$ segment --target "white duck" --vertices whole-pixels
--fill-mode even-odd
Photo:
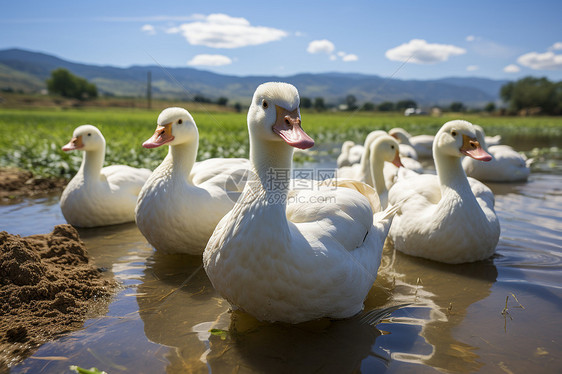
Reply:
[[[360,163],[362,159],[363,154],[368,147],[377,137],[387,133],[381,130],[376,130],[369,133],[365,139],[364,144],[356,144],[352,141],[345,141],[342,145],[341,152],[337,159],[337,167],[339,168],[347,166],[351,166]]]
[[[337,166],[339,167],[350,166],[356,164],[360,162],[365,149],[365,145],[357,144],[352,141],[347,140],[343,143],[341,148],[341,152],[337,159]],[[366,138],[365,144],[368,142]]]
[[[398,140],[400,144],[404,144],[412,147],[416,153],[417,157],[416,160],[419,158],[432,158],[432,147],[434,136],[432,135],[421,135],[413,136],[406,131],[402,128],[394,128],[389,131],[389,135],[393,136]]]
[[[458,120],[446,122],[436,135],[433,147],[433,155],[438,175],[419,175],[401,179],[389,190],[389,204],[401,203],[401,207],[395,217],[389,235],[396,249],[408,254],[446,263],[458,263],[471,262],[486,259],[493,254],[500,236],[500,224],[494,210],[494,197],[490,189],[475,179],[467,178],[461,164],[461,157],[465,155],[481,161],[491,160],[491,156],[484,151],[476,139],[474,127],[469,122]]]
[[[183,253],[200,256],[217,223],[233,206],[243,188],[245,176],[250,162],[245,159],[210,159],[195,164],[198,146],[198,129],[191,115],[184,109],[175,107],[165,109],[158,117],[156,130],[153,136],[142,145],[146,148],[153,148],[165,145],[169,146],[168,154],[148,179],[139,196],[135,213],[137,225],[144,236],[157,250],[168,253]]]
[[[371,186],[374,187],[379,197],[382,208],[386,208],[388,201],[388,189],[394,183],[398,168],[402,166],[398,142],[393,138],[383,133],[379,136],[368,146],[361,163],[350,166],[342,167],[337,170],[337,178],[347,178],[357,180],[366,183]]]
[[[476,132],[476,136],[484,150],[491,154],[492,158],[489,162],[483,163],[476,161],[471,158],[466,158],[462,161],[462,165],[467,175],[481,181],[494,182],[509,182],[526,181],[530,174],[530,168],[527,164],[526,158],[509,146],[501,145],[492,146],[488,148],[485,138],[484,130],[479,125],[474,125]]]
[[[66,187],[61,195],[60,204],[61,210],[67,222],[77,227],[92,227],[116,224],[134,221],[134,213],[137,196],[145,182],[152,172],[147,169],[139,169],[124,165],[114,165],[102,168],[104,162],[106,142],[101,132],[93,125],[82,125],[75,129],[71,141],[62,147],[63,151],[79,150],[84,152],[82,163],[79,170]]]
[[[350,151],[355,145],[356,144],[352,141],[347,140],[349,141],[344,141],[344,143],[342,144],[340,153],[336,161],[336,163],[338,167],[349,166],[353,163],[350,162]],[[362,149],[361,152],[362,154]],[[359,157],[360,159],[360,154]]]
[[[310,148],[314,142],[301,128],[298,92],[294,86],[284,83],[266,83],[259,86],[254,94],[248,115],[248,124],[250,139],[250,159],[252,170],[242,195],[232,210],[219,223],[208,243],[203,256],[204,267],[214,287],[234,306],[244,310],[260,320],[296,323],[323,317],[342,318],[353,316],[362,310],[364,300],[375,279],[381,259],[382,247],[393,213],[391,209],[374,216],[367,198],[355,190],[346,188],[322,188],[289,192],[287,180],[271,179],[272,170],[291,170],[293,147]]]
[[[348,161],[348,166],[339,167],[337,171],[338,175],[338,178],[345,178],[360,181],[368,184],[374,188],[374,184],[370,160],[371,156],[371,146],[376,139],[387,134],[384,130],[376,130],[369,133],[365,139],[364,145],[355,145],[354,147],[360,148],[361,155],[358,162],[352,164]],[[398,167],[385,162],[383,170],[386,187],[389,188],[395,183]],[[364,153],[366,157],[362,157]]]
[[[394,128],[387,133],[398,141],[400,149],[400,153],[404,167],[417,173],[423,173],[423,168],[421,164],[418,160],[419,158],[416,150],[411,144],[409,139],[407,135],[409,135],[406,131],[400,128]]]
[[[342,145],[342,150],[337,160],[338,168],[353,166],[359,163],[363,160],[363,155],[371,143],[378,137],[382,135],[390,135],[382,130],[375,130],[368,134],[364,142],[364,145],[356,145],[351,141],[345,141]],[[417,155],[413,147],[405,144],[399,144],[399,150],[402,166],[417,173],[423,173],[423,168],[421,164],[417,159]],[[388,164],[384,167],[391,170],[385,170],[385,175],[389,176],[393,173],[396,174],[396,168],[389,167],[390,165]]]

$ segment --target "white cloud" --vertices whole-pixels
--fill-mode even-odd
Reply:
[[[345,62],[349,62],[356,61],[358,60],[358,56],[354,54],[347,54],[343,56],[342,59]]]
[[[446,61],[452,56],[459,55],[466,53],[465,49],[452,45],[441,44],[433,43],[431,44],[421,39],[412,39],[411,41],[386,51],[385,55],[389,60],[398,61],[406,61],[419,64],[431,64]]]
[[[531,52],[520,56],[517,60],[518,63],[522,65],[530,68],[534,70],[562,70],[562,55],[558,55],[550,51],[543,53]]]
[[[516,73],[520,71],[520,67],[519,66],[514,64],[511,64],[504,67],[503,71],[507,73]]]
[[[341,51],[335,52],[335,45],[330,41],[326,39],[321,40],[315,40],[309,43],[307,50],[308,53],[314,54],[321,53],[328,54],[331,61],[335,61],[339,59],[345,62],[358,61],[358,56],[354,54],[349,54],[345,52]]]
[[[550,50],[562,50],[562,42],[557,42],[553,44],[549,49]]]
[[[187,64],[191,66],[220,66],[232,64],[232,60],[228,57],[223,55],[211,54],[200,54],[192,58]]]
[[[335,46],[331,41],[324,39],[320,40],[315,40],[309,43],[307,50],[307,52],[313,54],[320,53],[324,53],[328,54],[332,53],[335,49]]]
[[[167,33],[181,33],[191,45],[201,45],[213,48],[236,48],[254,45],[258,45],[282,39],[288,35],[285,31],[268,27],[258,26],[252,26],[249,21],[244,18],[231,17],[225,14],[209,14],[211,15],[201,17],[199,21],[189,23],[185,23],[177,27],[169,28]]]
[[[466,37],[466,41],[471,42],[472,42],[476,39],[474,35],[469,35]]]
[[[153,35],[156,34],[155,27],[149,24],[146,24],[141,27],[141,30],[149,35]]]
[[[479,70],[479,66],[477,65],[471,65],[467,66],[466,70],[469,71],[474,71]]]

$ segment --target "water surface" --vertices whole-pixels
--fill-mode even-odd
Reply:
[[[88,320],[83,329],[43,345],[34,355],[12,368],[12,373],[68,373],[68,366],[97,367],[111,373],[194,373],[315,372],[340,373],[352,372],[427,373],[437,372],[484,373],[553,373],[562,370],[562,329],[559,320],[562,310],[562,174],[533,173],[527,183],[489,185],[496,195],[496,209],[503,229],[495,256],[490,260],[464,265],[447,265],[407,256],[386,247],[381,271],[366,301],[366,311],[407,304],[373,327],[356,318],[340,321],[322,321],[296,326],[259,323],[246,314],[230,312],[228,303],[213,290],[198,257],[156,254],[133,224],[78,230],[96,264],[106,268],[124,285],[112,300],[107,315]],[[65,222],[58,206],[58,196],[39,199],[29,199],[15,205],[0,206],[0,230],[23,235],[51,232],[53,226]]]

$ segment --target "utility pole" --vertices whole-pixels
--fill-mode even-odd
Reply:
[[[147,99],[148,109],[151,109],[151,71],[148,71],[147,74]]]

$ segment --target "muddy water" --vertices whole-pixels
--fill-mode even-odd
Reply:
[[[562,367],[562,218],[562,174],[533,173],[528,183],[490,185],[496,195],[496,209],[502,225],[502,232],[495,256],[491,260],[465,265],[444,265],[403,255],[388,248],[384,252],[383,266],[366,302],[366,310],[379,309],[406,304],[381,322],[371,326],[356,318],[340,321],[320,321],[295,327],[275,324],[261,324],[244,314],[230,312],[228,304],[214,291],[202,268],[200,258],[155,253],[133,224],[84,230],[80,233],[97,265],[107,268],[124,285],[111,304],[107,315],[87,321],[83,329],[44,345],[31,357],[12,369],[12,373],[68,373],[68,366],[97,367],[110,373],[261,372],[329,373],[372,372],[428,373],[439,371],[467,373],[548,373],[559,372]],[[55,224],[64,222],[58,206],[58,196],[36,200],[27,200],[18,205],[0,206],[0,229],[24,235],[49,232]]]

